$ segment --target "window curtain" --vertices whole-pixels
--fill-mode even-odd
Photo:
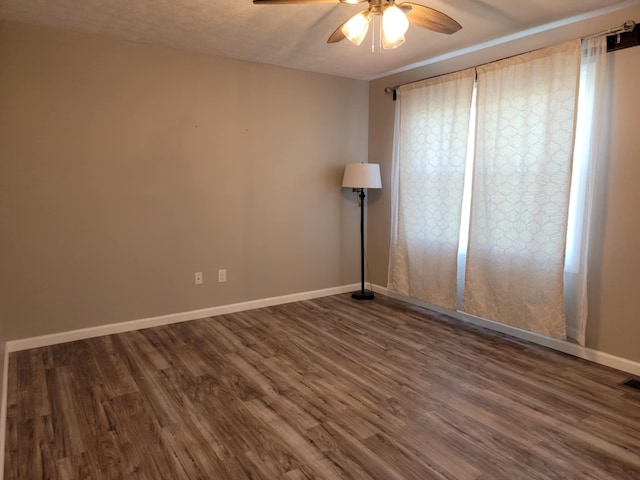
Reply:
[[[574,41],[496,62],[477,69],[477,134],[466,270],[462,309],[471,314],[557,338],[565,338],[566,330],[563,300],[563,278],[571,172],[579,76],[580,42]]]
[[[595,191],[604,169],[602,163],[603,151],[607,146],[604,141],[608,127],[608,93],[610,89],[608,83],[609,74],[607,60],[607,37],[603,35],[583,40],[582,51],[578,118],[571,189],[571,202],[569,212],[569,223],[564,276],[567,336],[584,346],[587,315],[587,265],[589,246],[589,238],[592,230],[591,226],[596,215],[594,204]]]
[[[388,286],[393,291],[449,309],[456,309],[456,271],[469,125],[469,116],[475,77],[475,69],[459,72],[399,87],[396,117],[396,131],[393,162],[392,225]]]

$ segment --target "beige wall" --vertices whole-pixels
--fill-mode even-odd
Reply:
[[[638,114],[640,110],[640,94],[637,87],[640,76],[640,46],[614,53],[614,91],[610,145],[610,169],[607,184],[598,202],[604,216],[601,234],[596,237],[590,279],[590,310],[587,335],[587,346],[607,353],[640,362],[640,349],[636,340],[640,337],[640,303],[637,299],[640,288],[640,250],[637,245],[640,234],[640,190],[637,185],[640,181],[640,136],[637,132]],[[640,5],[632,7],[597,18],[472,53],[374,81],[370,84],[369,162],[382,164],[383,184],[389,185],[395,104],[383,88],[474,66],[508,56],[605,30],[619,25],[630,19],[640,21]],[[373,282],[385,286],[387,277],[390,219],[390,188],[370,194],[368,234],[368,246]]]
[[[344,164],[367,160],[368,86],[365,82],[189,53],[102,37],[12,23],[0,23],[0,216],[3,225],[0,240],[0,298],[9,340],[348,284],[358,281],[358,209],[353,196],[339,188]],[[227,268],[228,283],[218,284],[217,269]],[[205,285],[194,286],[195,271],[204,272]]]
[[[607,179],[599,204],[604,214],[603,224],[597,226],[597,233],[590,286],[590,313],[587,334],[587,343],[596,349],[640,361],[640,253],[640,168],[640,136],[638,132],[638,117],[640,110],[640,46],[618,51],[613,54],[613,97]],[[640,15],[634,18],[640,21]]]

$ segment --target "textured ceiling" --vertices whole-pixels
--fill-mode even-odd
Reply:
[[[370,79],[434,57],[501,37],[578,15],[639,2],[623,0],[412,0],[418,3],[440,10],[459,22],[464,29],[452,35],[437,34],[412,25],[408,31],[406,44],[394,50],[371,52],[371,31],[361,46],[357,47],[345,40],[337,44],[326,44],[327,37],[344,21],[362,9],[363,5],[331,4],[285,5],[254,5],[251,0],[0,0],[0,18],[87,32],[100,33],[136,41],[159,44],[232,58],[254,61],[304,70],[362,79]]]

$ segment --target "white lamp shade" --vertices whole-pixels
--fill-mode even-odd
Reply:
[[[346,165],[343,178],[342,187],[351,188],[382,188],[379,164],[361,163],[352,163]]]

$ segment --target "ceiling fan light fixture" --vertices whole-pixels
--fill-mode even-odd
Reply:
[[[382,45],[384,49],[393,49],[398,47],[405,43],[405,34],[409,27],[409,22],[404,12],[393,3],[386,7],[383,13],[382,24]]]
[[[399,0],[253,0],[253,4],[307,4],[336,3],[351,4],[368,3],[368,7],[338,26],[327,39],[327,44],[334,44],[346,39],[358,46],[362,43],[368,32],[369,26],[374,16],[382,16],[382,20],[374,23],[377,31],[372,34],[372,52],[375,51],[376,41],[383,44],[384,49],[396,48],[405,42],[405,34],[411,24],[439,33],[452,34],[460,30],[462,26],[452,18],[440,11],[411,1]],[[399,6],[395,4],[399,1]]]
[[[393,49],[398,47],[405,43],[405,35],[396,36],[396,37],[387,36],[383,29],[382,38],[382,45],[385,50]]]
[[[384,10],[382,21],[382,27],[385,34],[391,38],[397,38],[403,36],[409,28],[409,22],[404,12],[393,3]]]
[[[368,31],[371,14],[367,11],[362,11],[354,16],[346,22],[342,29],[344,36],[357,46],[361,44],[365,37]]]

